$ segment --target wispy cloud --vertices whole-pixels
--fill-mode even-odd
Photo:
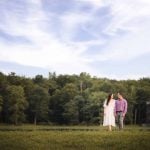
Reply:
[[[101,0],[70,0],[67,6],[66,0],[62,0],[60,4],[58,0],[29,0],[25,1],[21,0],[20,1],[15,0],[11,1],[0,1],[0,13],[4,16],[0,18],[0,60],[5,61],[14,62],[23,65],[42,68],[60,73],[78,73],[84,71],[88,72],[94,75],[98,75],[110,77],[120,78],[120,75],[114,72],[111,76],[109,71],[111,66],[107,66],[107,60],[111,62],[113,68],[113,63],[120,63],[130,61],[145,54],[150,55],[150,45],[148,40],[150,35],[149,27],[150,25],[150,4],[149,0],[136,0],[138,1],[130,0],[107,0],[109,1]],[[95,62],[100,66],[107,67],[108,71],[104,72],[91,66]],[[129,78],[134,76],[134,71],[129,75],[127,75],[123,72],[125,78]],[[145,72],[146,76],[150,74]],[[68,5],[72,3],[74,5]],[[126,67],[125,71],[127,71]]]
[[[109,42],[108,46],[105,48],[109,51],[107,51],[107,55],[109,59],[113,59],[115,58],[121,60],[126,60],[134,58],[146,53],[150,53],[150,47],[148,39],[149,39],[150,34],[149,30],[150,22],[149,20],[150,16],[150,1],[145,0],[143,1],[139,0],[135,1],[131,0],[129,1],[119,1],[117,0],[110,3],[111,11],[113,18],[111,22],[106,28],[105,30],[106,34],[110,34],[113,37]],[[105,54],[106,56],[106,51]]]

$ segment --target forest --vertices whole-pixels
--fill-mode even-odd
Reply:
[[[58,75],[54,72],[49,72],[48,78],[46,78],[41,75],[37,75],[32,78],[17,75],[13,72],[7,75],[1,72],[0,73],[0,123],[11,124],[19,124],[28,123],[39,124],[62,125],[85,125],[102,124],[103,118],[103,104],[109,93],[114,93],[115,99],[117,99],[117,92],[121,92],[128,103],[128,111],[125,120],[125,124],[139,124],[146,123],[146,104],[150,99],[150,78],[142,78],[138,80],[114,80],[106,78],[99,78],[95,76],[92,77],[91,75],[85,72],[80,73],[80,75]]]

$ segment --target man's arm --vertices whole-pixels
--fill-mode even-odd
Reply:
[[[127,112],[127,109],[128,105],[126,100],[124,100],[124,112],[123,110],[124,117]]]

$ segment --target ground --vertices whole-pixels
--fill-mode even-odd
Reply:
[[[0,125],[0,149],[5,150],[77,150],[114,150],[149,150],[150,148],[150,128],[148,127],[130,126],[126,126],[124,130],[123,131],[119,131],[116,129],[111,132],[107,131],[106,128],[104,128],[100,126],[43,126],[37,125],[39,126],[29,125],[16,126],[4,125]]]

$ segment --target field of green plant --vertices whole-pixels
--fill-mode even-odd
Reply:
[[[122,131],[115,130],[111,132],[107,131],[106,128],[105,128],[98,126],[34,126],[30,125],[20,126],[11,126],[1,125],[0,128],[0,149],[3,150],[77,150],[114,150],[149,150],[150,148],[150,128],[146,127],[130,126],[124,127],[126,128]]]

